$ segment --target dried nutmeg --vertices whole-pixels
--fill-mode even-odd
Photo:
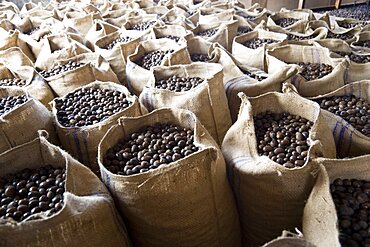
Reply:
[[[180,77],[175,75],[167,79],[158,81],[155,83],[155,87],[161,89],[165,89],[177,92],[187,91],[199,85],[203,82],[204,82],[204,79],[197,77]]]
[[[4,114],[9,112],[17,106],[18,106],[28,101],[28,99],[26,95],[22,95],[18,96],[9,96],[2,98],[0,98],[0,116]]]

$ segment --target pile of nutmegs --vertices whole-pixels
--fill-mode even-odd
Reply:
[[[315,35],[312,34],[307,36],[300,36],[292,34],[288,34],[288,40],[293,40],[297,41],[308,40],[315,38]]]
[[[302,68],[302,72],[300,74],[308,81],[319,79],[331,73],[333,69],[334,68],[330,65],[321,63],[322,64],[316,63],[305,63],[301,62],[297,64]]]
[[[212,59],[206,54],[194,53],[192,54],[190,54],[191,60],[193,62],[207,62]]]
[[[59,65],[47,71],[43,70],[39,72],[42,77],[47,78],[58,75],[62,73],[63,73],[74,70],[83,66],[85,64],[73,61],[69,61],[65,64],[61,65]]]
[[[103,47],[103,49],[105,49],[109,50],[113,49],[114,46],[121,43],[125,43],[131,40],[132,40],[132,38],[127,36],[121,36],[117,38],[110,43]]]
[[[179,41],[180,37],[179,37],[172,35],[166,35],[158,38],[166,38],[171,39],[177,42]]]
[[[251,28],[247,27],[238,27],[237,31],[237,35],[240,35],[251,32],[252,30]]]
[[[9,112],[16,107],[28,101],[28,97],[25,95],[21,95],[19,96],[9,96],[2,98],[0,98],[0,116],[4,114]]]
[[[320,99],[316,101],[319,103],[321,108],[327,110],[344,119],[349,123],[355,128],[363,134],[370,137],[370,104],[365,99],[357,97],[353,95],[347,95],[343,96],[336,96]]]
[[[271,44],[276,43],[279,41],[272,39],[266,39],[254,38],[256,39],[249,40],[245,42],[244,41],[244,46],[245,46],[251,49],[256,49],[264,45],[265,44]]]
[[[243,74],[247,75],[247,76],[252,78],[258,81],[261,81],[267,78],[267,77],[255,74],[256,73],[252,73],[246,70],[242,70]]]
[[[74,92],[68,94],[64,97],[56,100],[57,118],[60,124],[65,127],[81,127],[96,124],[128,107],[132,104],[124,93],[107,89],[93,88],[82,88]]]
[[[370,48],[370,40],[364,40],[356,42],[355,41],[354,45],[363,47]]]
[[[144,31],[150,28],[155,22],[156,21],[144,21],[146,22],[142,22],[132,25],[130,29],[131,30]]]
[[[157,88],[161,89],[165,89],[176,92],[180,92],[187,91],[200,85],[203,81],[204,83],[204,79],[197,77],[180,77],[175,75],[167,79],[163,80],[156,81],[155,86]]]
[[[351,61],[358,63],[369,63],[370,61],[370,55],[366,55],[350,53],[342,52],[335,52],[338,54],[343,57],[348,56]]]
[[[292,25],[298,21],[299,21],[299,19],[289,18],[281,18],[275,21],[275,22],[277,25],[282,27],[285,28]]]
[[[339,238],[341,245],[346,247],[361,246],[370,246],[370,234],[369,230],[370,222],[369,212],[370,200],[369,193],[370,195],[370,182],[368,181],[353,179],[346,179],[336,178],[330,186],[330,191],[337,211],[339,234]]]
[[[365,21],[369,21],[370,19],[370,9],[368,6],[364,5],[359,5],[355,6],[345,7],[342,8],[328,11],[329,14],[333,16],[341,17],[346,18],[351,18],[360,20]],[[324,12],[326,11],[322,11],[320,12]]]
[[[19,86],[21,87],[26,85],[27,81],[23,79],[15,78],[10,78],[12,79],[8,78],[10,79],[1,79],[0,82],[0,86]]]
[[[348,40],[353,38],[354,36],[350,34],[346,34],[342,33],[343,34],[338,33],[334,33],[329,31],[327,35],[327,38],[332,38],[344,40]]]
[[[170,54],[174,52],[174,50],[156,50],[158,51],[153,51],[146,54],[142,57],[138,63],[140,66],[148,70],[149,70],[153,67],[161,65],[162,62],[166,55]]]
[[[307,160],[309,145],[307,142],[310,130],[313,124],[312,122],[300,116],[293,115],[286,112],[280,113],[264,112],[258,114],[253,117],[257,142],[258,153],[261,155],[267,156],[273,161],[288,168],[302,167]]]
[[[155,169],[188,156],[198,151],[199,147],[194,142],[194,132],[190,129],[171,124],[155,124],[152,126],[148,126],[128,135],[113,147],[108,150],[103,160],[104,166],[113,173],[121,175],[129,175],[146,172],[150,170]]]
[[[49,216],[61,210],[63,206],[63,195],[65,191],[65,180],[66,176],[64,168],[55,168],[49,165],[35,169],[29,169],[27,168],[14,174],[9,174],[1,178],[0,179],[0,220],[11,218],[16,221],[22,221],[35,214],[44,212]]]
[[[197,33],[195,33],[195,35],[203,37],[211,37],[216,34],[217,30],[218,29],[206,29],[208,30],[201,31]]]

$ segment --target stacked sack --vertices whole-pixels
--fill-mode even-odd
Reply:
[[[360,188],[366,195],[368,175],[361,175],[370,153],[369,67],[370,61],[370,19],[362,16],[360,20],[335,17],[306,10],[283,10],[274,13],[257,5],[249,6],[242,1],[154,0],[136,1],[92,0],[55,1],[44,4],[27,3],[20,9],[11,2],[1,2],[0,8],[0,189],[0,236],[20,236],[0,240],[6,246],[33,244],[40,246],[59,245],[78,246],[83,240],[86,245],[129,246],[311,246],[322,244],[326,246],[367,244],[366,222],[347,222],[358,208],[340,205],[341,190],[348,189],[364,208],[370,200],[351,192]],[[326,222],[319,222],[318,213]],[[363,179],[354,184],[351,179]],[[325,231],[326,240],[319,236]]]

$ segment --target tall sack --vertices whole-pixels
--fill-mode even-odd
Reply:
[[[23,104],[17,106],[7,113],[0,116],[0,153],[17,146],[30,141],[37,137],[38,135],[37,131],[42,129],[47,131],[50,133],[51,141],[57,142],[57,140],[52,122],[52,118],[51,114],[45,106],[44,106],[38,101],[29,97],[24,89],[18,88],[12,88],[8,87],[6,88],[0,87],[0,99],[9,96],[14,96],[27,95],[28,99],[28,101]]]
[[[73,70],[68,71],[46,78],[45,79],[53,90],[57,96],[62,96],[72,91],[77,88],[88,84],[92,82],[97,80],[102,81],[109,81],[117,83],[119,82],[117,77],[110,67],[109,63],[105,59],[99,55],[94,53],[88,53],[84,54],[78,55],[65,60],[57,60],[52,63],[47,65],[46,70],[49,70],[55,67],[60,65],[67,64],[69,61],[82,63],[82,66]]]
[[[48,65],[53,63],[57,60],[66,59],[85,53],[90,53],[92,51],[82,44],[73,39],[70,34],[58,34],[54,35],[51,35],[42,40],[42,45],[36,61],[34,66],[39,69],[45,69]]]
[[[165,56],[161,64],[167,66],[179,64],[189,64],[191,61],[188,53],[185,44],[180,45],[173,40],[167,39],[160,39],[156,40],[149,40],[141,42],[137,48],[134,54],[130,55],[127,60],[126,69],[126,77],[128,85],[129,90],[136,95],[140,95],[141,92],[146,84],[152,75],[152,69],[148,70],[140,66],[138,62],[144,55],[150,52],[160,50],[166,51],[167,50],[174,50],[174,52]]]
[[[241,99],[238,95],[239,92],[242,92],[246,95],[252,97],[258,96],[265,93],[272,92],[282,92],[283,88],[283,83],[290,79],[290,78],[298,73],[298,68],[295,66],[286,66],[279,71],[272,74],[267,74],[262,71],[250,69],[248,71],[258,76],[264,77],[264,80],[259,81],[247,75],[240,76],[230,80],[226,82],[225,87],[225,91],[227,96],[229,108],[231,116],[232,122],[236,121],[241,103]]]
[[[232,53],[235,58],[240,62],[251,67],[259,68],[260,69],[265,70],[266,65],[265,56],[266,51],[271,48],[287,44],[287,35],[284,34],[271,32],[263,30],[256,30],[249,33],[236,37],[233,42],[232,49]],[[258,39],[256,38],[263,39],[273,39],[279,42],[272,44],[265,44],[260,47],[256,49],[252,49],[245,46],[244,47],[244,43],[248,41],[254,39]]]
[[[101,55],[110,65],[112,69],[116,75],[121,84],[126,86],[126,64],[128,56],[134,53],[136,48],[140,42],[140,36],[141,36],[140,32],[128,30],[121,30],[102,37],[95,42],[94,47],[95,52]],[[133,38],[126,42],[122,42],[117,44],[111,49],[107,49],[107,45],[120,37],[128,37]]]
[[[260,96],[247,99],[245,95],[241,94],[242,102],[238,119],[226,134],[222,145],[222,149],[228,168],[229,179],[235,195],[239,212],[242,229],[243,245],[248,246],[258,246],[279,236],[283,230],[294,230],[295,226],[300,228],[305,201],[308,197],[314,183],[314,179],[311,173],[312,167],[310,159],[301,168],[288,169],[272,161],[266,156],[260,156],[257,151],[257,143],[254,126],[253,115],[269,110],[276,113],[286,112],[303,117],[313,122],[308,141],[310,146],[307,156],[311,158],[323,155],[325,157],[336,157],[335,148],[332,136],[318,105],[295,94],[290,93],[268,93]]]
[[[146,107],[150,111],[161,108],[171,107],[185,109],[194,113],[216,142],[220,145],[226,132],[231,125],[231,121],[228,108],[227,101],[223,84],[223,78],[222,67],[217,64],[196,63],[189,65],[180,65],[168,67],[158,67],[153,70],[153,76],[143,90],[139,97],[140,103]],[[163,79],[167,79],[175,75],[182,77],[199,77],[206,80],[194,88],[184,92],[174,92],[169,90],[159,89],[155,87],[156,82]]]
[[[201,37],[208,41],[214,43],[218,43],[226,49],[226,50],[231,51],[232,47],[233,39],[236,36],[238,24],[238,21],[234,20],[230,21],[224,22],[215,22],[203,24],[198,24],[196,28],[192,30],[194,34],[195,35],[196,35],[200,32],[205,31],[211,29],[217,29],[216,33],[210,37]]]
[[[307,97],[314,96],[332,91],[344,85],[345,83],[345,76],[348,63],[345,59],[340,60],[331,58],[329,49],[320,47],[292,45],[285,45],[287,46],[278,47],[268,51],[266,56],[268,73],[273,73],[280,70],[280,69],[288,64],[301,62],[310,63],[323,63],[331,65],[333,68],[332,72],[325,76],[319,79],[308,81],[298,73],[292,80],[300,95]]]
[[[0,51],[3,51],[9,48],[15,47],[19,47],[26,56],[33,62],[35,61],[35,58],[31,50],[25,41],[21,39],[20,38],[19,36],[20,34],[18,30],[14,31],[10,31],[9,33],[3,29],[0,29],[0,34],[2,38],[0,40]]]
[[[52,107],[53,121],[56,128],[56,131],[60,140],[62,147],[83,164],[90,167],[94,170],[98,170],[97,161],[98,147],[99,143],[109,128],[116,124],[118,119],[123,116],[134,117],[141,115],[141,110],[136,96],[132,96],[124,86],[109,82],[101,82],[97,81],[89,84],[81,88],[95,88],[106,89],[123,92],[131,103],[129,107],[96,124],[82,127],[65,127],[59,123],[57,116],[56,102],[62,98],[57,98],[51,102]],[[73,90],[75,91],[80,90],[79,89]]]
[[[2,177],[10,173],[18,172],[26,168],[35,169],[43,166],[50,165],[57,168],[61,167],[66,169],[66,176],[64,198],[64,207],[57,213],[48,217],[45,212],[38,213],[39,219],[27,220],[18,223],[2,221],[0,225],[0,233],[2,246],[29,246],[31,242],[33,246],[61,246],[65,245],[75,247],[81,246],[81,241],[86,246],[104,245],[105,246],[119,246],[130,247],[131,244],[124,226],[115,208],[113,200],[103,183],[88,169],[75,160],[68,154],[64,151],[48,142],[45,137],[41,136],[40,137],[6,152],[0,155],[0,176]]]
[[[117,203],[118,209],[127,221],[129,233],[135,246],[150,246],[154,247],[171,246],[236,246],[240,246],[240,232],[238,218],[232,193],[227,180],[225,164],[221,152],[214,141],[197,119],[193,113],[185,110],[167,108],[158,110],[138,118],[121,118],[119,124],[111,128],[105,136],[99,146],[99,154],[98,159],[103,181],[109,189]],[[193,129],[195,144],[201,147],[200,151],[163,167],[140,174],[129,176],[122,176],[113,174],[106,169],[103,164],[103,159],[107,150],[118,142],[122,138],[144,126],[152,125],[156,123],[170,123]]]
[[[32,97],[40,101],[44,105],[48,108],[49,107],[48,103],[54,98],[53,92],[46,82],[37,74],[33,67],[33,64],[29,58],[23,54],[23,52],[18,48],[14,47],[6,50],[7,51],[0,52],[0,79],[11,79],[15,78],[22,79],[26,80],[26,84],[21,87],[27,91]],[[9,87],[15,87],[14,85]]]
[[[341,160],[335,159],[316,159],[314,162],[318,164],[319,166],[317,179],[304,210],[303,221],[303,233],[306,239],[316,245],[321,247],[340,247],[338,225],[338,219],[335,206],[330,191],[330,184],[335,178],[350,179],[361,179],[369,181],[370,179],[370,169],[369,165],[370,161],[370,155],[366,155],[350,159],[345,159]]]
[[[305,29],[310,17],[310,14],[306,12],[294,11],[288,11],[286,12],[279,12],[275,13],[268,17],[267,23],[267,27],[270,31],[279,32],[283,30],[288,30],[294,32],[304,33]],[[282,18],[291,18],[299,20],[297,21],[291,25],[284,28],[276,24],[275,21],[276,21]]]
[[[326,110],[322,110],[325,119],[330,128],[335,140],[338,154],[339,157],[350,157],[362,155],[366,154],[370,154],[370,138],[354,128],[352,125],[342,118]],[[336,96],[351,95],[365,99],[368,102],[370,102],[370,80],[364,80],[366,81],[355,82],[344,86],[332,92],[315,97],[309,98],[312,100],[316,100],[328,97]]]
[[[94,22],[92,26],[88,32],[87,33],[85,37],[87,41],[87,45],[90,49],[94,49],[94,43],[99,39],[114,32],[118,31],[118,28],[104,21],[100,20],[94,20]]]
[[[356,81],[365,80],[370,78],[370,62],[366,63],[358,63],[351,60],[346,55],[345,58],[349,64],[347,70],[345,79],[345,83],[356,82]],[[358,53],[351,49],[351,47],[345,42],[341,40],[335,39],[331,39],[329,40],[323,40],[317,41],[317,45],[328,48],[332,53],[329,55],[333,58],[338,58],[340,59],[344,57],[340,55],[336,52],[343,52],[349,54],[351,53],[359,55],[370,55],[370,53]]]

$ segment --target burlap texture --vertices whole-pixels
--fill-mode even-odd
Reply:
[[[295,94],[290,92],[282,94],[273,92],[250,98],[241,93],[242,102],[238,119],[226,134],[222,145],[222,149],[228,168],[229,179],[233,189],[236,199],[242,226],[242,236],[244,246],[258,246],[279,236],[283,230],[292,230],[296,227],[301,227],[303,209],[314,182],[312,172],[311,158],[321,156],[333,158],[336,154],[334,141],[332,136],[318,105]],[[308,141],[310,147],[308,151],[308,160],[303,167],[288,169],[272,161],[266,156],[260,156],[257,151],[257,143],[253,120],[253,116],[267,110],[277,113],[286,112],[303,117],[313,122]]]
[[[117,212],[112,198],[102,182],[88,169],[75,160],[68,154],[64,151],[48,142],[45,137],[41,137],[1,154],[0,157],[0,177],[10,173],[18,172],[25,168],[35,169],[43,166],[50,165],[54,167],[61,167],[66,169],[66,178],[64,198],[64,205],[60,212],[47,218],[46,213],[42,212],[34,216],[35,220],[30,220],[32,216],[24,221],[18,223],[2,220],[0,220],[0,224],[1,246],[7,247],[14,246],[24,247],[29,246],[79,246],[83,243],[84,246],[131,246],[126,230],[120,217]]]
[[[45,79],[53,90],[57,96],[62,96],[72,91],[77,88],[88,84],[95,81],[108,81],[117,83],[119,82],[117,77],[110,67],[109,63],[105,59],[99,55],[94,53],[88,53],[84,54],[78,55],[65,60],[57,60],[47,65],[46,69],[49,70],[59,65],[68,63],[69,61],[78,62],[83,64],[82,66],[76,69],[60,73],[60,74],[46,78]]]
[[[141,92],[148,81],[152,75],[152,70],[147,70],[136,63],[147,53],[158,50],[174,50],[174,52],[170,54],[166,55],[161,64],[167,66],[179,64],[189,64],[191,61],[188,53],[185,44],[180,45],[173,40],[167,39],[159,39],[157,40],[148,40],[140,43],[136,50],[134,54],[130,55],[127,59],[126,70],[126,77],[128,85],[129,90],[136,95],[140,95]]]
[[[268,73],[273,73],[280,70],[288,64],[293,63],[305,62],[306,63],[322,63],[331,65],[333,67],[333,71],[327,75],[319,79],[308,81],[298,73],[292,80],[294,85],[302,96],[308,97],[326,93],[334,90],[344,85],[345,83],[345,76],[348,65],[348,62],[344,59],[335,59],[331,58],[329,49],[320,47],[292,45],[285,45],[287,46],[278,47],[267,51],[266,59],[267,61],[267,69]]]
[[[29,100],[23,104],[17,106],[7,113],[0,116],[0,153],[17,146],[30,141],[38,136],[37,130],[44,129],[50,133],[51,141],[55,143],[57,141],[54,128],[52,122],[52,118],[51,114],[45,106],[44,106],[38,101],[29,97],[24,89],[18,88],[13,88],[9,87],[5,88],[0,87],[0,99],[9,96],[17,96],[26,94]]]
[[[232,55],[240,62],[246,65],[264,70],[266,66],[266,62],[265,53],[269,49],[287,44],[287,35],[279,33],[271,32],[259,29],[237,37],[233,40],[232,49]],[[256,38],[263,39],[271,39],[279,41],[273,44],[266,44],[256,49],[252,49],[245,46],[242,44],[248,41],[254,39],[258,39]]]
[[[355,129],[352,125],[340,117],[326,110],[322,110],[324,116],[327,124],[328,124],[335,139],[337,151],[339,157],[352,157],[366,154],[370,154],[370,137],[367,137],[359,131]],[[355,82],[344,86],[332,92],[315,97],[309,99],[317,100],[318,99],[335,96],[352,95],[365,99],[368,103],[370,100],[370,80],[364,80],[366,81]]]
[[[124,93],[129,101],[132,102],[129,107],[96,124],[82,127],[65,127],[59,123],[57,116],[56,101],[62,98],[58,98],[51,102],[53,116],[53,120],[58,136],[63,148],[83,164],[90,167],[94,170],[98,170],[97,163],[97,159],[98,145],[101,140],[110,127],[116,124],[119,118],[123,116],[133,117],[140,116],[142,113],[136,96],[132,96],[124,86],[109,82],[103,82],[95,81],[83,87],[84,88],[93,88],[108,89]]]
[[[335,159],[325,159],[321,158],[314,161],[319,167],[317,179],[304,210],[303,221],[303,233],[306,239],[316,245],[321,247],[340,247],[338,225],[338,220],[334,203],[330,191],[330,185],[336,178],[349,179],[361,179],[369,181],[370,179],[370,169],[369,165],[370,161],[370,155],[366,155],[350,159],[345,159],[341,160]]]
[[[220,145],[226,132],[231,125],[231,120],[227,104],[227,100],[223,84],[223,77],[222,68],[219,64],[197,63],[189,65],[180,65],[168,67],[158,67],[153,70],[153,76],[143,90],[139,97],[140,103],[146,107],[150,111],[161,108],[171,107],[185,109],[194,113],[216,142]],[[171,77],[174,75],[184,77],[198,77],[207,80],[191,90],[183,92],[176,92],[155,88],[156,81]]]
[[[24,40],[20,39],[20,34],[18,30],[8,32],[3,29],[0,29],[0,36],[2,37],[0,40],[0,51],[3,51],[10,48],[15,47],[19,47],[26,56],[33,62],[35,61],[35,58],[30,48]]]
[[[193,113],[185,110],[164,108],[137,118],[122,118],[120,124],[111,128],[105,136],[99,146],[99,164],[103,180],[115,199],[119,210],[127,221],[129,232],[135,246],[149,246],[153,247],[172,246],[236,246],[240,246],[240,234],[239,223],[234,200],[227,178],[224,160],[220,151],[214,141],[197,119]],[[107,149],[113,146],[123,137],[145,126],[156,123],[170,123],[193,129],[195,133],[194,142],[201,147],[200,151],[178,161],[144,173],[130,176],[121,176],[110,173],[103,165],[103,159]]]
[[[299,11],[291,11],[287,12],[277,12],[268,17],[267,22],[267,28],[271,31],[277,32],[281,32],[283,30],[288,30],[293,32],[304,33],[306,28],[306,26],[310,18],[310,14],[305,12]],[[282,18],[290,18],[299,19],[295,23],[289,26],[284,28],[276,24],[275,21]]]
[[[104,37],[105,36],[117,31],[118,31],[118,28],[104,21],[100,20],[94,20],[94,22],[92,26],[88,32],[87,33],[85,37],[87,41],[87,45],[90,49],[94,49],[94,45],[97,40]]]
[[[362,41],[370,40],[370,32],[363,32],[361,33],[357,36],[355,41],[350,44],[353,49],[355,50],[359,50],[364,52],[365,53],[370,53],[370,48],[368,47],[361,46],[357,45],[357,42]]]

